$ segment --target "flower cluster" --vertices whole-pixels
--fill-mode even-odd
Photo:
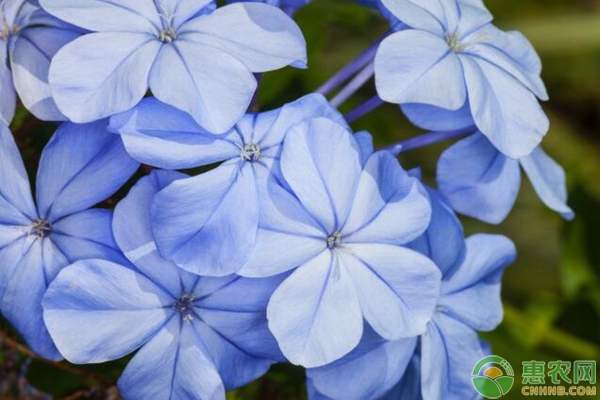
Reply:
[[[124,399],[225,399],[225,393],[261,377],[274,363],[286,362],[305,367],[309,399],[468,399],[477,397],[467,372],[490,350],[476,332],[493,330],[502,320],[500,285],[503,270],[516,259],[515,245],[502,235],[477,234],[466,238],[457,213],[498,224],[509,214],[519,190],[521,166],[544,203],[568,219],[574,216],[566,201],[565,172],[539,146],[550,125],[537,100],[547,99],[538,56],[521,33],[499,31],[481,0],[403,0],[359,1],[382,14],[392,30],[316,91],[271,111],[251,112],[261,74],[288,66],[307,69],[306,43],[291,16],[309,0],[232,1],[220,8],[214,0],[0,0],[0,310],[34,351],[47,359],[99,364],[135,353],[120,377],[119,388]],[[30,113],[43,120],[63,121],[42,153],[33,196],[23,162],[8,127],[14,115],[17,94]],[[395,103],[416,126],[433,131],[378,151],[369,132],[353,132],[349,124],[384,102]],[[396,159],[399,154],[434,143],[461,138],[440,156],[436,188],[425,185],[419,170],[405,170]],[[344,117],[336,108],[375,75],[377,95]],[[112,210],[93,207],[116,194],[142,165],[150,166]],[[330,102],[324,96],[348,82]],[[177,170],[197,171],[190,176]]]

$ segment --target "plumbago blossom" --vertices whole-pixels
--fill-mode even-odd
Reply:
[[[155,194],[170,183],[186,176],[180,173],[160,171],[142,179],[116,207],[113,227],[116,241],[130,263],[117,263],[104,259],[93,259],[76,262],[63,270],[51,285],[43,301],[45,322],[57,346],[66,359],[75,363],[97,363],[120,358],[141,348],[129,363],[119,381],[119,387],[124,398],[131,399],[225,399],[225,392],[250,382],[265,373],[273,362],[282,358],[276,343],[268,331],[265,310],[269,296],[283,278],[250,279],[233,276],[218,278],[196,276],[161,258],[156,249],[150,225],[150,205]]]
[[[80,36],[81,31],[53,17],[40,8],[34,1],[18,0],[0,0],[0,122],[8,125],[12,121],[15,111],[18,93],[21,100],[27,109],[39,119],[61,121],[66,119],[58,109],[52,98],[48,80],[48,71],[50,67],[50,62],[55,53],[63,46]]]
[[[476,331],[487,331],[495,329],[502,319],[502,307],[500,299],[500,279],[504,269],[514,261],[516,254],[514,244],[507,238],[497,235],[475,235],[464,240],[462,227],[452,210],[434,190],[429,190],[433,208],[432,221],[426,233],[409,245],[431,258],[443,274],[441,293],[437,301],[436,311],[424,334],[417,338],[386,342],[371,332],[366,333],[357,349],[337,362],[307,371],[307,382],[310,400],[344,399],[409,399],[454,400],[475,399],[480,397],[471,383],[471,376],[467,373],[477,362],[488,354],[486,347],[478,337]],[[421,379],[404,379],[411,373]],[[475,312],[472,304],[478,304]]]
[[[115,245],[111,228],[112,211],[89,208],[112,195],[137,171],[138,164],[127,154],[120,140],[106,130],[107,120],[87,125],[64,124],[60,127],[44,150],[40,162],[36,185],[36,203],[32,197],[29,181],[10,131],[5,127],[1,127],[0,166],[0,257],[2,261],[0,271],[0,310],[25,339],[34,351],[47,358],[60,359],[60,355],[49,336],[42,319],[41,299],[48,285],[63,267],[80,259],[91,258],[101,258],[112,261],[119,261],[123,258]]]
[[[65,21],[93,32],[80,38],[62,49],[53,60],[50,71],[50,81],[55,101],[62,112],[74,122],[89,122],[131,109],[142,99],[149,87],[157,98],[188,113],[207,130],[217,133],[226,132],[243,116],[254,94],[257,83],[252,73],[271,71],[289,65],[306,67],[306,52],[304,39],[299,28],[285,13],[273,6],[255,3],[238,3],[216,9],[216,2],[208,0],[131,0],[122,5],[112,0],[42,0],[41,4],[51,14]]]
[[[441,113],[440,119],[448,119],[449,111],[456,111],[461,118],[471,118],[479,130],[506,156],[516,158],[527,156],[540,144],[549,127],[549,123],[536,98],[547,100],[548,96],[540,76],[541,62],[528,41],[518,32],[502,32],[491,24],[493,16],[475,0],[445,0],[421,2],[410,0],[382,0],[383,5],[396,17],[410,28],[393,34],[384,40],[379,49],[375,62],[375,73],[378,93],[383,100],[399,104],[411,104],[405,111],[415,119],[431,112]]]
[[[523,169],[543,202],[568,220],[575,215],[567,204],[566,172],[539,145],[549,126],[538,101],[547,99],[538,56],[521,33],[499,31],[481,0],[356,0],[380,13],[390,30],[315,91],[268,111],[260,111],[256,90],[261,73],[289,66],[306,68],[306,47],[302,33],[290,16],[310,0],[259,0],[218,2],[207,0],[0,0],[0,196],[0,311],[36,354],[46,358],[80,364],[105,362],[132,355],[117,384],[123,399],[225,399],[225,393],[260,378],[274,363],[287,362],[306,368],[306,386],[309,400],[458,400],[478,398],[468,371],[491,350],[476,332],[493,330],[502,321],[501,275],[516,257],[515,245],[503,235],[477,234],[466,238],[457,212],[490,223],[502,222],[514,206]],[[39,119],[64,120],[43,151],[33,193],[9,126],[16,103],[15,87],[24,105]],[[371,133],[354,131],[349,124],[386,102],[396,103],[413,124],[430,132],[375,150]],[[407,172],[395,157],[421,147],[457,139],[437,161],[436,188],[427,186],[418,167]],[[377,95],[344,116],[336,109],[375,75]],[[142,163],[142,167],[125,195],[120,191]],[[116,210],[92,207],[110,198]]]

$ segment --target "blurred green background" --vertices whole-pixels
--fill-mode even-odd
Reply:
[[[497,330],[482,336],[492,344],[493,352],[509,360],[516,373],[515,387],[504,399],[520,399],[520,378],[523,361],[600,360],[600,0],[488,0],[486,4],[495,15],[496,25],[505,30],[519,29],[531,40],[543,60],[544,68],[543,76],[552,99],[544,105],[552,123],[550,132],[544,143],[545,150],[566,168],[571,204],[578,216],[572,223],[567,223],[540,202],[525,178],[517,204],[510,216],[501,226],[492,226],[463,218],[468,234],[479,232],[504,233],[516,243],[519,254],[518,261],[507,270],[504,280],[505,321]],[[275,108],[315,89],[388,29],[386,23],[376,14],[345,0],[317,0],[297,14],[296,18],[308,41],[310,69],[304,71],[289,69],[267,74],[262,81],[259,104],[261,110]],[[19,369],[25,359],[22,353],[5,344],[0,347],[0,400],[17,399],[19,391],[30,393],[22,399],[46,398],[44,393],[67,399],[117,399],[118,395],[109,384],[118,377],[126,359],[103,366],[86,366],[81,369],[100,373],[108,379],[106,385],[99,379],[61,370],[35,360],[31,363],[26,379],[19,378]],[[294,400],[305,399],[303,370],[297,368],[276,365],[265,378],[228,395],[231,400]],[[411,126],[395,106],[386,105],[352,124],[357,130],[366,129],[373,134],[379,147],[417,135],[419,131]],[[12,127],[30,173],[34,174],[40,152],[52,132],[52,127],[36,121],[21,109]],[[448,143],[403,155],[401,160],[407,168],[421,166],[426,180],[433,184],[436,160]],[[347,112],[374,95],[374,84],[370,82],[355,96],[341,108]],[[105,204],[110,207],[118,200],[117,196]],[[1,322],[3,331],[11,330],[5,322]],[[42,391],[36,394],[30,385]]]

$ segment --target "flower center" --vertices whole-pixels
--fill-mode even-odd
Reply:
[[[2,21],[2,28],[0,31],[0,40],[4,41],[8,41],[9,37],[13,35],[17,35],[19,34],[21,29],[17,24],[13,25],[12,29],[5,23],[7,22]]]
[[[341,245],[342,240],[342,236],[340,231],[335,231],[334,233],[330,235],[327,239],[327,246],[329,249],[333,249]]]
[[[168,28],[161,31],[160,31],[158,39],[163,43],[169,44],[173,42],[177,37],[177,33],[176,33],[174,28]]]
[[[183,321],[190,323],[194,320],[194,311],[195,303],[194,305],[195,297],[193,294],[184,293],[174,304],[175,309],[179,312]]]
[[[45,238],[50,235],[51,230],[51,226],[49,222],[43,219],[39,219],[34,221],[30,231],[30,235],[36,236],[41,239]]]
[[[254,161],[258,161],[261,155],[261,150],[260,148],[257,144],[251,143],[244,145],[240,154],[241,158],[245,161],[254,162]]]
[[[447,35],[446,40],[448,45],[453,52],[458,53],[456,52],[461,52],[464,48],[463,44],[460,41],[458,34],[454,33],[454,34]]]

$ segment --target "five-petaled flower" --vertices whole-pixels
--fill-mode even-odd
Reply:
[[[143,98],[149,87],[158,99],[190,114],[206,130],[216,133],[226,132],[245,114],[258,84],[253,74],[278,69],[288,65],[302,67],[306,66],[306,51],[304,39],[298,26],[279,8],[261,3],[237,3],[217,9],[213,0],[128,0],[121,2],[109,0],[41,0],[42,6],[50,13],[63,20],[94,32],[78,39],[59,51],[53,60],[50,70],[50,82],[55,100],[62,112],[74,122],[89,122],[131,109]]]
[[[139,164],[128,155],[118,137],[106,130],[107,120],[85,125],[66,123],[59,128],[44,150],[39,166],[36,187],[36,201],[34,205],[28,178],[10,131],[5,127],[1,127],[0,138],[0,281],[0,310],[20,333],[35,352],[47,358],[56,359],[61,358],[46,330],[42,317],[41,300],[48,285],[63,267],[82,258],[99,258],[120,262],[123,258],[114,241],[111,228],[112,211],[89,208],[111,196],[134,174]]]
[[[476,363],[487,354],[486,346],[481,342],[476,331],[492,331],[501,321],[503,312],[500,297],[500,280],[504,269],[514,261],[516,254],[515,246],[509,239],[498,235],[474,235],[464,241],[462,227],[457,217],[436,192],[429,190],[433,208],[432,222],[426,233],[409,245],[433,259],[442,272],[443,278],[435,313],[424,334],[420,336],[418,346],[416,338],[385,342],[368,330],[360,344],[352,353],[331,365],[307,370],[307,386],[316,394],[310,398],[323,399],[335,399],[346,398],[353,400],[381,398],[388,399],[404,398],[413,399],[418,398],[436,400],[458,400],[474,398],[478,396],[471,382],[471,376],[463,372],[471,370]],[[416,373],[421,379],[410,376]],[[412,358],[417,361],[409,364]]]
[[[546,90],[540,77],[541,63],[535,51],[525,37],[517,32],[502,32],[491,24],[492,16],[478,0],[438,0],[423,2],[412,0],[381,0],[388,10],[410,28],[392,34],[382,42],[375,60],[375,71],[378,94],[382,99],[394,103],[407,105],[404,110],[412,120],[431,119],[433,114],[438,114],[442,124],[453,118],[472,119],[480,131],[505,155],[512,158],[520,158],[528,155],[540,144],[549,127],[549,122],[536,98],[547,100]]]

